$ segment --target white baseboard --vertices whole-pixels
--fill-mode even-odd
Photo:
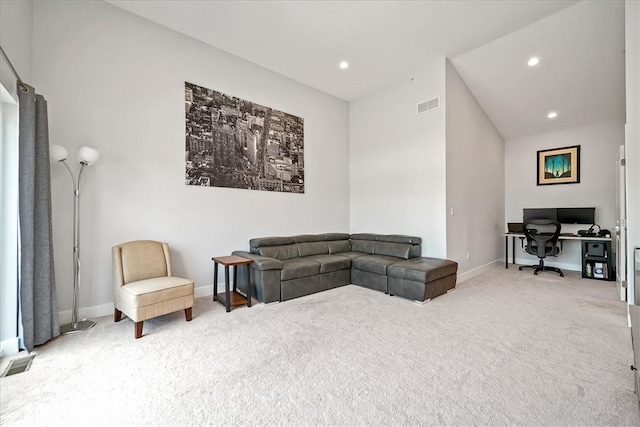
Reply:
[[[209,285],[197,287],[194,290],[194,297],[197,298],[208,296],[212,296],[213,294],[213,285],[211,284]],[[219,289],[218,287],[220,293],[220,289],[224,290],[224,281],[222,284],[218,283]]]
[[[0,342],[0,357],[4,357],[16,354],[19,352],[19,343],[18,336],[10,339],[6,340]]]
[[[89,319],[113,314],[114,307],[113,303],[109,303],[96,306],[88,307],[80,307],[78,314],[79,319]],[[72,321],[72,310],[59,311],[59,322],[61,325],[69,323]]]
[[[80,307],[78,315],[79,319],[88,319],[112,315],[114,311],[114,303],[109,303],[100,305],[88,307]],[[201,297],[212,296],[213,292],[212,285],[197,287],[194,290],[194,297],[197,298]],[[61,325],[69,323],[72,321],[72,310],[59,311],[59,322]],[[222,285],[224,289],[224,283]]]
[[[477,276],[483,273],[491,268],[495,264],[501,262],[498,260],[496,260],[484,265],[462,273],[458,273],[457,280],[458,284]]]

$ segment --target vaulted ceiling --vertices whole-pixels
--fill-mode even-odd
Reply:
[[[594,118],[622,117],[624,102],[624,3],[618,1],[458,1],[277,1],[107,0],[112,4],[300,82],[345,100],[351,101],[420,70],[422,64],[435,58],[448,57],[503,136],[508,139],[582,124]],[[529,70],[525,63],[530,55],[540,56],[540,65]],[[555,122],[545,118],[547,110],[557,110],[559,115]],[[349,61],[350,67],[345,70],[339,68],[340,61]]]
[[[511,139],[616,119],[623,120],[625,111],[624,50],[624,4],[620,2],[605,2],[587,1],[573,6],[465,54],[452,58],[455,67],[504,138]],[[541,61],[531,68],[526,63],[533,55]],[[557,112],[557,117],[551,120],[546,117],[549,112]]]

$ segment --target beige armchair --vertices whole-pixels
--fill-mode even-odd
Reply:
[[[152,318],[181,310],[185,311],[186,321],[192,321],[192,309],[194,301],[194,282],[188,279],[172,276],[168,243],[146,240],[140,240],[120,244],[112,248],[112,257],[114,288],[114,322],[120,321],[123,313],[135,322],[135,339],[142,337],[143,321]]]

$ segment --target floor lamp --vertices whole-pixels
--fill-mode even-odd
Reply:
[[[73,289],[73,296],[72,319],[71,323],[60,326],[60,334],[68,334],[78,332],[85,331],[93,327],[96,323],[91,320],[78,320],[79,298],[80,262],[79,225],[79,215],[80,185],[85,168],[92,165],[98,160],[100,155],[98,151],[92,148],[85,146],[80,148],[77,155],[77,159],[81,166],[76,180],[72,171],[66,161],[68,157],[68,151],[63,147],[59,145],[55,145],[51,147],[50,154],[52,159],[63,164],[69,172],[73,182],[74,188],[73,233],[73,270],[74,274]]]

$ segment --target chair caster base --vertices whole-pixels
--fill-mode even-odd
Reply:
[[[560,277],[564,277],[564,274],[559,268],[536,264],[536,265],[519,266],[519,271],[521,271],[525,268],[530,268],[534,269],[533,274],[537,276],[540,271],[549,271],[553,272],[558,273]]]

